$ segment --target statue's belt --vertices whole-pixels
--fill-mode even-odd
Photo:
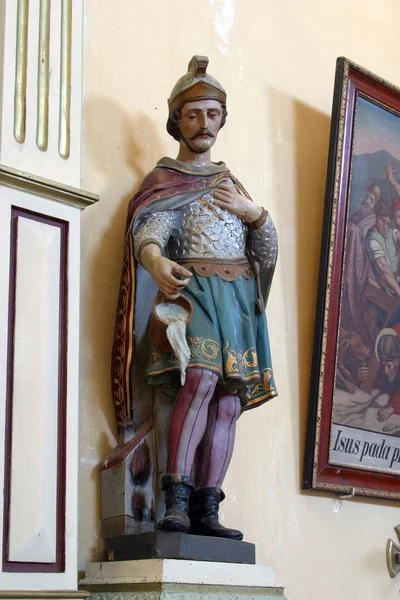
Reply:
[[[250,266],[248,261],[245,257],[241,258],[230,259],[226,258],[222,259],[215,259],[204,257],[193,257],[189,258],[174,260],[187,269],[192,269],[197,275],[205,277],[210,277],[217,274],[222,279],[228,281],[234,281],[240,276],[249,279],[254,277],[254,274]]]
[[[222,279],[230,282],[234,281],[240,276],[249,279],[255,277],[257,285],[257,299],[256,304],[258,313],[263,314],[265,310],[265,306],[261,291],[260,266],[258,262],[254,262],[254,268],[252,269],[246,257],[230,259],[217,259],[202,257],[192,257],[184,259],[175,259],[176,262],[188,269],[192,269],[196,274],[205,277],[210,277],[214,275],[218,275]]]

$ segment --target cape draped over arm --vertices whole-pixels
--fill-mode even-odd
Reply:
[[[145,401],[138,387],[132,384],[134,363],[136,349],[145,335],[149,316],[156,287],[150,275],[137,262],[134,256],[132,233],[140,219],[155,212],[178,209],[194,201],[217,187],[224,181],[231,179],[243,194],[251,200],[250,196],[238,180],[223,166],[220,170],[211,174],[197,173],[188,173],[164,166],[158,166],[145,177],[138,191],[129,203],[124,242],[124,253],[112,352],[112,398],[118,427],[132,426],[136,428],[142,424],[143,412],[135,408],[143,405]],[[266,303],[276,261],[261,275],[261,289]],[[142,288],[146,294],[143,303],[141,296]],[[141,284],[137,287],[138,275],[141,279]],[[138,323],[135,323],[135,317],[138,313]]]
[[[199,198],[204,194],[218,186],[230,177],[237,184],[245,195],[249,197],[241,184],[232,176],[228,170],[210,175],[198,175],[188,174],[162,167],[157,167],[144,178],[138,191],[129,203],[124,242],[124,249],[122,271],[118,299],[112,356],[111,372],[112,378],[112,396],[118,427],[137,426],[134,409],[135,403],[135,391],[132,387],[132,370],[136,346],[135,308],[137,295],[136,288],[136,273],[138,265],[133,252],[133,242],[132,231],[140,216],[163,210],[172,210],[177,209]],[[146,302],[151,305],[153,299],[147,298]]]

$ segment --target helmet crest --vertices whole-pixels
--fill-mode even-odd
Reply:
[[[170,114],[177,108],[187,102],[196,100],[213,99],[225,104],[226,102],[226,92],[219,82],[206,72],[209,61],[208,57],[204,56],[194,55],[189,63],[187,73],[180,78],[172,90],[168,103]]]

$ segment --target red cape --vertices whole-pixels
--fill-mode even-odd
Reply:
[[[208,174],[198,174],[188,173],[158,165],[144,179],[138,191],[129,203],[124,243],[124,254],[112,353],[112,396],[118,427],[136,426],[135,413],[135,392],[132,388],[132,369],[135,353],[135,324],[134,320],[136,293],[135,285],[137,264],[134,257],[132,229],[138,217],[144,209],[151,209],[151,205],[159,201],[170,199],[179,194],[195,193],[204,189],[217,187],[223,181],[230,177],[247,197],[249,196],[240,183],[230,173],[224,165],[219,172]]]

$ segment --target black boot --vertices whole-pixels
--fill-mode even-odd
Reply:
[[[195,534],[201,535],[228,538],[235,540],[243,540],[243,534],[239,530],[227,528],[220,524],[218,520],[219,503],[224,500],[225,496],[223,492],[220,488],[209,487],[197,490],[191,499],[190,510],[191,532]]]
[[[161,488],[165,493],[166,513],[164,518],[157,524],[157,529],[172,532],[181,532],[185,533],[189,530],[190,524],[190,520],[188,516],[189,502],[191,494],[194,490],[191,478],[186,476],[172,475],[165,475],[162,479]]]

